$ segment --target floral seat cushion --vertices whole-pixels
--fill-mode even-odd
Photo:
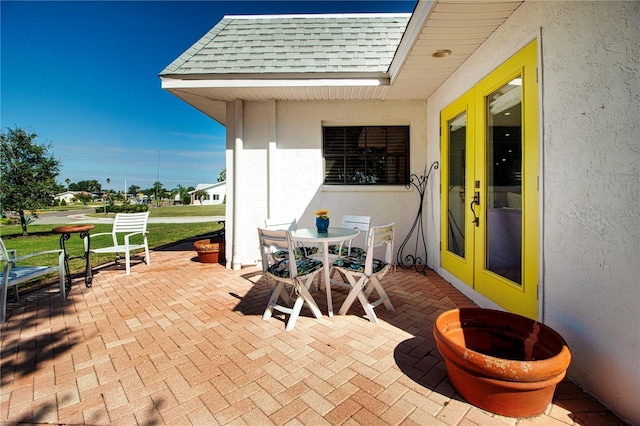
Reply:
[[[311,246],[309,247],[306,246],[302,247],[296,247],[294,251],[296,257],[307,257],[317,253],[318,251],[318,247]],[[286,259],[288,256],[288,250],[279,250],[273,253],[273,257],[278,260]]]
[[[365,256],[356,256],[352,255],[346,257],[337,259],[333,262],[333,266],[335,267],[347,269],[355,273],[364,273],[365,265]],[[387,265],[387,263],[381,260],[373,259],[373,274],[377,273],[383,270]]]
[[[316,271],[322,268],[323,264],[321,261],[305,257],[296,258],[296,264],[299,275],[305,275]],[[268,267],[268,272],[276,276],[283,278],[290,278],[289,259],[284,259]]]
[[[340,245],[329,245],[328,253],[332,255],[338,255],[344,257],[351,255],[354,256],[363,256],[367,254],[364,249],[357,247],[352,247],[350,251],[348,246],[344,246],[340,249]]]

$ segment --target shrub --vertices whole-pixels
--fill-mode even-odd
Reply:
[[[148,205],[144,204],[125,204],[121,205],[107,205],[107,213],[133,213],[144,212],[148,211]],[[99,214],[104,212],[104,206],[100,206],[95,208],[95,213]]]
[[[1,220],[0,219],[0,224],[5,225],[18,225],[19,223],[19,221],[17,217],[9,217],[3,216]]]

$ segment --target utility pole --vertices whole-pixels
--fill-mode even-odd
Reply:
[[[156,206],[156,210],[159,206],[158,205],[158,195],[159,189],[158,187],[160,183],[159,184],[159,180],[160,160],[160,151],[158,151],[158,159],[157,176],[155,188]]]

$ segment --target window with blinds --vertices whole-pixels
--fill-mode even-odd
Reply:
[[[338,127],[323,127],[323,152],[325,164],[325,174],[324,183],[336,185],[404,185],[409,182],[409,126],[342,126]]]

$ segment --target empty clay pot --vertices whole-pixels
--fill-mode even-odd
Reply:
[[[220,241],[216,241],[212,239],[207,239],[205,240],[199,240],[194,243],[194,248],[197,252],[199,261],[203,263],[225,263],[225,244],[224,240]]]
[[[437,346],[444,359],[449,379],[459,394],[478,407],[497,414],[513,417],[529,417],[542,414],[552,400],[556,385],[564,378],[571,359],[569,348],[563,338],[551,328],[541,323],[522,316],[501,311],[477,308],[452,309],[441,314],[435,322],[433,331]]]

